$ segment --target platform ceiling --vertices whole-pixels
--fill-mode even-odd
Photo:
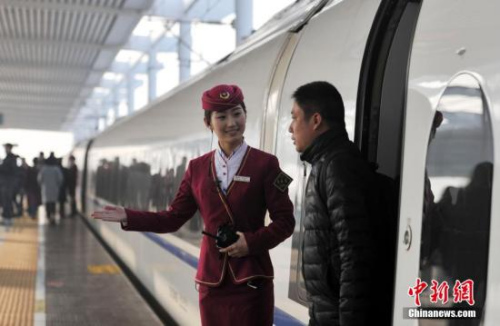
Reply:
[[[73,118],[74,113],[98,84],[119,50],[126,44],[134,28],[145,13],[153,4],[153,0],[0,0],[0,112],[3,116],[1,128],[16,128],[49,130],[60,131],[63,125]]]

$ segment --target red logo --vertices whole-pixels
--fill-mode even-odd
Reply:
[[[456,280],[453,290],[453,303],[459,303],[465,301],[471,306],[475,305],[474,294],[474,283],[470,278],[462,282]],[[430,288],[431,292],[430,297],[430,303],[436,303],[441,302],[441,304],[446,304],[449,299],[449,290],[450,288],[447,281],[440,283],[435,280],[431,280],[432,284]],[[421,307],[421,303],[420,296],[428,286],[427,283],[419,278],[417,278],[415,287],[409,287],[408,294],[410,297],[414,297],[415,306]]]
[[[448,296],[449,286],[447,282],[445,281],[440,284],[437,281],[433,280],[432,281],[430,301],[433,303],[437,303],[439,299],[442,303],[442,304],[446,304],[448,301]]]
[[[475,302],[474,299],[473,289],[474,283],[472,280],[468,279],[462,282],[461,282],[457,279],[453,288],[453,294],[454,298],[453,303],[457,303],[465,301],[471,306],[473,306]]]
[[[415,297],[415,305],[417,306],[421,306],[420,298],[420,294],[427,288],[428,284],[424,281],[423,283],[420,278],[417,278],[417,283],[415,287],[410,287],[408,291],[408,295],[414,297]]]

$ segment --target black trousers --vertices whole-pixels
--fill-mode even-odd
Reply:
[[[46,215],[48,220],[52,221],[55,217],[56,209],[56,203],[54,202],[47,202],[46,204],[45,202]]]
[[[12,187],[8,185],[4,185],[2,188],[0,184],[0,203],[2,207],[2,216],[5,218],[12,218],[13,216],[13,203],[12,199],[14,191]]]
[[[76,193],[74,189],[70,189],[69,192],[71,214],[72,216],[76,216],[77,212],[76,203]]]

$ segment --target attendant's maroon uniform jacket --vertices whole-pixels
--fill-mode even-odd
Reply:
[[[254,278],[273,278],[273,268],[268,251],[283,241],[293,233],[295,222],[293,214],[293,206],[289,198],[287,188],[279,187],[282,176],[277,157],[248,146],[246,154],[235,177],[229,187],[226,196],[219,191],[213,176],[215,175],[214,150],[198,158],[191,160],[184,176],[177,194],[167,211],[157,212],[142,212],[126,209],[127,217],[127,226],[122,226],[124,230],[145,231],[160,233],[175,232],[199,209],[204,222],[205,231],[216,235],[219,226],[226,223],[233,223],[238,231],[243,232],[249,248],[249,255],[241,258],[231,258],[227,254],[221,255],[216,247],[214,239],[204,236],[202,240],[199,263],[195,281],[203,285],[215,287],[220,285],[226,273],[230,275],[233,283],[242,284]],[[267,209],[272,221],[267,227],[264,223]]]

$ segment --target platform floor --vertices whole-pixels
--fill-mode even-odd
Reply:
[[[48,225],[42,215],[39,220],[33,220],[27,217],[15,218],[13,227],[0,226],[0,326],[16,326],[33,325],[37,326],[52,325],[56,326],[81,325],[163,325],[155,314],[109,255],[79,217],[61,219],[56,225]]]

